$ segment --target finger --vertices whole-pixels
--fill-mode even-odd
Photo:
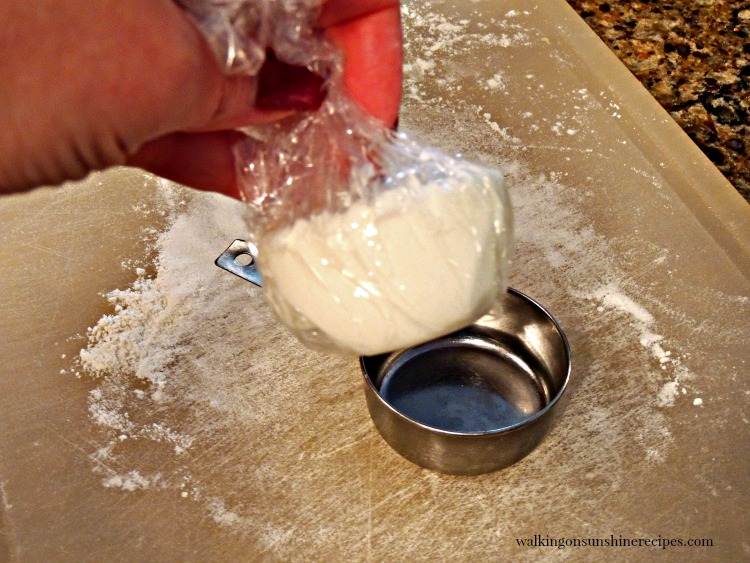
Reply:
[[[318,25],[323,28],[327,28],[368,14],[386,9],[399,8],[399,0],[330,0],[324,4],[318,17]]]
[[[208,44],[193,21],[182,15],[193,36],[192,48],[193,52],[192,59],[197,65],[189,74],[182,74],[183,84],[175,84],[183,98],[181,103],[188,106],[190,113],[188,119],[173,124],[173,130],[200,132],[234,129],[252,125],[259,125],[282,119],[292,113],[286,108],[259,108],[254,105],[257,89],[257,78],[252,76],[230,76],[225,73],[214,56]]]
[[[266,59],[258,74],[258,85],[255,103],[256,108],[268,110],[306,111],[314,111],[318,109],[325,98],[324,79],[305,67],[292,65],[279,60],[273,52],[269,50],[266,55]]]
[[[261,125],[282,119],[296,112],[317,110],[325,98],[324,79],[305,67],[291,65],[277,59],[272,51],[266,52],[266,59],[257,76],[230,76],[224,75],[205,43],[201,50],[205,66],[209,68],[210,83],[217,94],[213,96],[209,94],[204,101],[205,107],[211,107],[213,103],[213,109],[206,120],[198,126],[188,127],[190,131],[214,131],[224,129],[235,129],[250,125]],[[215,98],[217,102],[208,102]]]
[[[399,110],[402,88],[402,40],[399,8],[397,4],[367,14],[361,17],[347,20],[329,27],[326,31],[327,36],[344,51],[344,86],[353,100],[366,111],[390,126],[395,124]]]
[[[245,136],[235,131],[223,131],[206,133],[175,133],[164,136],[143,145],[138,152],[128,158],[127,164],[142,168],[157,175],[190,187],[202,190],[215,191],[239,199],[240,195],[237,183],[233,149],[234,144]]]
[[[193,127],[191,131],[214,131],[236,129],[251,125],[260,125],[270,123],[287,117],[293,113],[293,109],[280,104],[275,107],[262,107],[257,104],[253,105],[256,89],[254,77],[227,77],[219,77],[221,91],[217,107],[211,116],[208,122],[200,127]]]

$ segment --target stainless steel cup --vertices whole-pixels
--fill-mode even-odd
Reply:
[[[531,452],[542,440],[552,423],[554,410],[568,383],[571,365],[569,345],[561,327],[541,305],[519,291],[509,289],[499,317],[485,317],[465,329],[414,347],[387,354],[360,358],[368,407],[376,428],[389,445],[407,459],[423,467],[445,473],[469,475],[491,472],[511,465]]]

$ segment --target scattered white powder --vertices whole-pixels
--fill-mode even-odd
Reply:
[[[320,457],[343,456],[372,433],[362,401],[356,362],[336,356],[321,356],[303,347],[271,314],[260,289],[214,266],[214,260],[233,239],[248,234],[242,216],[242,204],[219,196],[198,193],[182,212],[173,202],[180,189],[164,183],[160,193],[161,205],[171,210],[170,226],[154,242],[155,261],[144,268],[152,277],[137,278],[129,288],[109,293],[111,313],[102,317],[87,335],[88,342],[78,359],[80,370],[91,377],[95,386],[89,393],[90,420],[101,429],[101,443],[93,444],[89,459],[103,486],[128,493],[147,490],[173,490],[178,500],[194,502],[221,526],[241,534],[250,532],[270,550],[293,549],[295,535],[286,513],[276,518],[273,510],[258,518],[246,501],[259,495],[282,496],[297,488],[298,522],[320,508],[319,486],[332,476],[327,464],[320,465],[323,477],[306,470],[301,475],[298,454],[316,443]],[[293,421],[309,408],[342,423],[322,434],[318,423],[297,427]],[[340,531],[360,515],[360,507],[353,505],[325,513],[329,524]],[[323,537],[339,543],[350,541],[334,530]],[[307,483],[290,485],[288,480],[314,479],[318,488]],[[258,435],[275,435],[276,439],[258,442]],[[351,473],[347,471],[333,479],[338,483]],[[284,480],[274,468],[285,466]],[[285,444],[284,448],[269,448],[272,442]]]
[[[693,400],[693,405],[696,406],[700,406],[704,403],[703,402],[702,398],[698,397]]]
[[[149,479],[145,478],[138,471],[134,470],[124,475],[115,475],[102,480],[102,485],[106,488],[115,488],[130,492],[142,489],[147,489],[158,480],[158,477]]]
[[[217,498],[212,498],[207,503],[211,516],[216,523],[222,526],[235,526],[243,522],[243,519],[237,514],[225,508],[223,499]]]
[[[604,307],[616,309],[633,317],[638,324],[645,329],[654,324],[654,317],[645,308],[623,293],[619,287],[610,284],[593,292],[594,297],[601,300]],[[641,345],[648,346],[651,342],[661,340],[660,336],[645,332],[644,336],[641,340]]]
[[[129,288],[111,291],[106,297],[114,312],[104,316],[87,333],[87,344],[76,360],[80,370],[97,378],[98,386],[89,392],[89,412],[92,422],[109,431],[107,442],[91,455],[95,471],[106,476],[102,482],[105,487],[131,491],[148,488],[173,486],[174,482],[163,477],[157,464],[150,474],[124,468],[119,472],[115,470],[116,451],[126,451],[144,441],[156,448],[167,447],[176,460],[182,457],[194,446],[195,436],[170,426],[170,416],[155,418],[154,413],[172,404],[175,398],[169,391],[181,383],[175,372],[180,358],[187,352],[196,350],[193,341],[207,310],[212,310],[213,294],[204,295],[206,282],[210,285],[218,270],[212,260],[232,238],[224,232],[207,243],[204,238],[221,223],[229,232],[244,235],[240,204],[217,196],[208,196],[188,214],[178,213],[185,201],[177,201],[178,190],[167,183],[162,183],[159,196],[164,213],[172,215],[171,228],[159,236],[155,243],[154,277],[148,277],[146,268],[136,267],[137,278]],[[201,338],[211,341],[210,328],[204,325]],[[174,423],[182,424],[179,416]]]
[[[493,121],[487,117],[489,114],[485,113],[485,121],[492,131],[498,134],[501,139],[506,142],[513,144],[520,144],[520,139],[517,138],[510,135],[507,128],[501,128],[497,122]]]
[[[429,72],[435,68],[435,62],[432,60],[417,59],[414,64],[416,69],[422,74]]]
[[[673,406],[680,393],[680,384],[694,377],[687,368],[681,364],[681,360],[673,356],[671,351],[664,349],[663,344],[665,340],[663,336],[654,332],[656,323],[654,316],[643,306],[624,293],[618,284],[610,283],[589,293],[587,297],[601,303],[596,309],[600,311],[613,310],[630,317],[630,324],[638,332],[638,341],[642,347],[646,348],[657,362],[662,370],[666,370],[669,363],[673,369],[673,379],[663,384],[657,394],[657,404],[661,407],[668,407]]]
[[[573,136],[578,133],[578,129],[570,127],[566,127],[562,122],[558,121],[550,127],[550,130],[558,136],[562,136],[566,134],[569,136]]]
[[[657,395],[658,406],[672,406],[679,394],[679,385],[678,381],[671,381],[664,384]]]
[[[173,360],[184,351],[184,339],[194,327],[184,327],[183,321],[192,313],[189,309],[192,301],[201,297],[205,290],[204,274],[216,267],[212,263],[204,264],[202,254],[191,254],[201,249],[200,229],[222,220],[230,229],[233,225],[237,232],[244,232],[244,225],[235,206],[235,212],[220,216],[225,210],[219,206],[205,210],[207,217],[177,215],[170,230],[162,234],[155,245],[161,252],[154,264],[159,274],[149,279],[143,267],[135,269],[138,277],[128,289],[111,291],[106,297],[114,310],[113,314],[103,316],[96,325],[88,329],[88,345],[79,355],[81,365],[87,372],[97,374],[132,374],[150,384],[153,398],[161,397]],[[164,256],[171,256],[176,248],[180,249],[180,260],[165,260]],[[171,196],[167,193],[162,195],[167,206]],[[100,396],[92,392],[92,399],[96,405]],[[165,184],[161,192],[168,192],[172,189]],[[136,389],[135,393],[141,396],[144,391]]]
[[[486,82],[486,84],[489,89],[495,91],[500,91],[505,89],[505,85],[503,81],[503,73],[504,72],[500,71],[496,73],[490,78]]]
[[[519,18],[520,12],[510,12],[503,21],[492,21],[493,27],[501,29],[500,33],[487,33],[482,30],[487,27],[480,12],[476,12],[472,19],[451,19],[431,9],[429,5],[411,4],[402,6],[402,20],[409,32],[405,34],[404,52],[410,55],[405,61],[404,97],[431,103],[425,91],[423,77],[427,73],[440,79],[441,91],[448,94],[460,92],[462,78],[472,76],[474,71],[470,66],[455,65],[452,61],[470,57],[477,47],[492,47],[505,49],[532,44],[526,27]],[[504,91],[503,73],[496,68],[485,81],[486,87],[494,91]]]
[[[0,480],[0,506],[6,514],[13,508],[13,504],[8,501],[8,496],[6,490],[6,486],[7,480]]]

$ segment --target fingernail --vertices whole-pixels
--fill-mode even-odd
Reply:
[[[272,51],[268,51],[265,61],[259,72],[255,108],[265,110],[280,110],[313,111],[318,109],[326,97],[323,78],[305,67],[292,65],[279,60]]]

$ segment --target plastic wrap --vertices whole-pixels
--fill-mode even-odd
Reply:
[[[247,217],[251,240],[258,249],[258,261],[268,301],[278,316],[303,343],[320,350],[371,355],[420,343],[470,324],[493,308],[505,290],[510,262],[512,220],[509,201],[500,173],[426,147],[392,131],[360,110],[346,95],[343,86],[341,57],[315,28],[318,2],[222,2],[207,8],[204,2],[182,2],[192,11],[228,72],[259,73],[265,53],[271,52],[283,62],[308,68],[324,79],[325,99],[317,111],[298,113],[274,124],[247,130],[248,138],[237,146],[236,154],[242,193],[248,205]]]
[[[302,66],[316,65],[317,61],[329,63],[336,67],[335,56],[329,44],[321,39],[315,32],[315,24],[322,0],[178,0],[179,4],[191,14],[207,40],[219,63],[228,74],[257,75],[265,60],[268,49],[272,49],[287,63]]]

